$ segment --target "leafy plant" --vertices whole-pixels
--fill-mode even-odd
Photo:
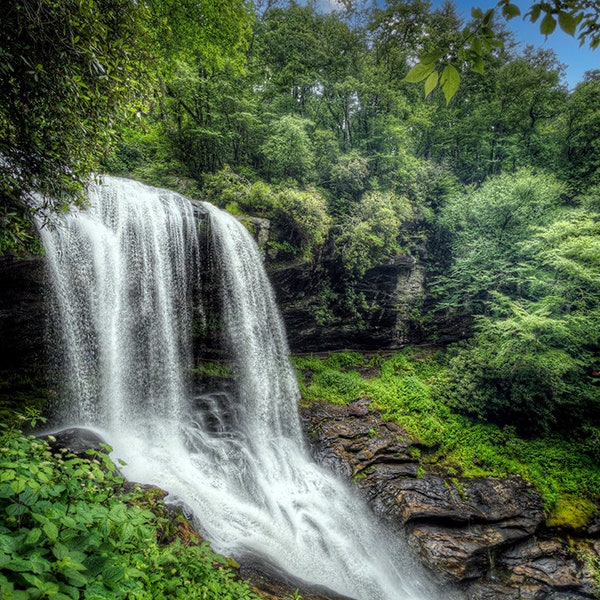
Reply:
[[[313,253],[325,243],[332,224],[332,220],[327,211],[327,204],[325,199],[315,188],[310,188],[304,191],[292,188],[285,188],[278,194],[277,211],[278,220],[283,228],[290,236],[290,240],[292,244],[301,248],[302,255],[305,260],[310,259]]]
[[[124,495],[124,483],[107,453],[89,450],[82,458],[2,424],[0,428],[0,597],[13,600],[31,600],[46,597],[62,600],[93,599],[136,599],[199,598],[256,600],[257,596],[227,568],[227,559],[212,552],[207,542],[203,542],[195,535],[183,541],[178,536],[167,540],[165,533],[173,530],[173,524],[160,509],[152,495],[138,487]]]

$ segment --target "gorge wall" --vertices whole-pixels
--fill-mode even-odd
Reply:
[[[325,351],[349,348],[360,350],[383,350],[400,348],[407,345],[427,343],[444,344],[464,338],[468,333],[468,322],[434,313],[427,289],[430,267],[428,260],[406,255],[396,256],[369,270],[356,286],[356,292],[364,295],[365,305],[358,313],[349,316],[344,302],[342,284],[343,273],[333,259],[325,255],[319,263],[287,259],[267,249],[267,244],[275,235],[268,220],[249,217],[240,217],[264,250],[267,269],[285,323],[290,349],[296,353]],[[45,280],[46,272],[44,257],[32,255],[23,256],[5,255],[0,258],[0,372],[4,372],[4,380],[10,379],[13,389],[18,378],[25,389],[42,395],[48,386],[48,374],[53,371],[46,347],[52,345],[53,334],[47,317],[49,297]],[[325,299],[323,282],[327,280],[330,295]],[[325,301],[328,305],[327,316],[321,315]],[[206,325],[201,328],[206,342]]]
[[[565,533],[545,530],[539,496],[519,479],[460,480],[435,471],[422,473],[410,450],[414,442],[395,426],[384,423],[360,404],[346,408],[318,405],[303,413],[305,429],[312,435],[317,459],[347,477],[353,477],[377,514],[393,523],[408,540],[425,564],[448,583],[462,585],[472,600],[518,598],[567,600],[595,597],[595,583],[571,549]],[[336,264],[326,258],[321,265],[283,261],[267,254],[267,263],[286,325],[291,348],[298,353],[349,347],[359,349],[391,349],[432,340],[428,336],[435,328],[439,344],[465,336],[468,324],[443,320],[431,312],[427,292],[428,262],[401,255],[369,270],[357,285],[372,309],[365,312],[361,323],[334,317],[327,322],[319,322],[320,290],[325,273],[335,285]],[[6,256],[0,259],[0,360],[4,408],[24,400],[44,407],[57,393],[50,384],[54,366],[45,347],[52,347],[54,332],[46,317],[49,302],[45,258],[36,256],[20,257]],[[580,533],[577,542],[583,549],[598,552],[598,527],[595,521],[589,530]],[[249,227],[262,246],[268,242],[268,221],[253,219]],[[218,323],[202,325],[204,330],[212,328],[215,341],[219,336]]]

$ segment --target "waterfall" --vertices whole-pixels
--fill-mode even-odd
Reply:
[[[248,232],[237,220],[207,203],[195,208],[185,197],[130,181],[106,177],[102,184],[91,186],[89,208],[66,215],[56,227],[41,229],[56,300],[56,317],[63,340],[66,387],[60,413],[63,426],[89,426],[100,430],[114,449],[114,456],[126,460],[125,474],[129,479],[158,485],[191,509],[199,526],[217,551],[236,557],[258,557],[273,567],[309,584],[320,585],[359,600],[431,600],[441,595],[407,553],[403,542],[388,535],[349,486],[313,461],[303,441],[296,403],[299,395],[288,352],[284,329],[258,250]],[[224,347],[229,350],[236,383],[232,389],[196,391],[191,388],[193,318],[204,309],[198,305],[200,296],[212,295],[218,306]],[[210,235],[208,256],[199,245],[198,210],[208,219]],[[218,274],[218,289],[200,289],[208,265]]]

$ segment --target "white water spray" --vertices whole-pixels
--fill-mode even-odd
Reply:
[[[159,485],[188,506],[217,551],[237,557],[258,556],[274,567],[310,584],[320,585],[359,600],[431,600],[441,596],[407,554],[401,541],[391,539],[347,485],[313,462],[303,442],[296,405],[298,393],[282,324],[257,248],[245,228],[234,218],[208,204],[204,205],[210,224],[215,265],[220,275],[220,293],[226,346],[230,349],[236,380],[236,391],[208,392],[194,399],[185,380],[192,367],[190,333],[201,262],[196,218],[191,203],[181,196],[129,181],[107,178],[103,185],[92,186],[89,210],[68,215],[57,229],[42,229],[42,239],[48,258],[64,344],[68,384],[67,405],[61,410],[63,426],[92,426],[103,430],[116,455],[128,463],[124,473],[132,480]]]

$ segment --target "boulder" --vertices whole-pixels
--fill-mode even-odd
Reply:
[[[105,448],[100,444],[106,444],[105,440],[96,431],[82,427],[72,427],[48,433],[42,433],[37,436],[47,440],[51,448],[55,451],[58,449],[63,448],[69,452],[78,455],[85,456],[85,452],[90,449],[102,452],[106,452]]]

